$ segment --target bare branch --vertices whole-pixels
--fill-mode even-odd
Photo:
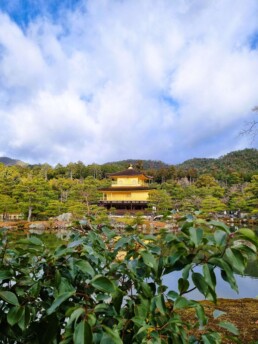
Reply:
[[[241,129],[240,135],[247,135],[251,137],[251,142],[253,142],[258,135],[258,122],[257,120],[253,120],[253,121],[245,123],[245,127],[242,131]],[[258,112],[258,106],[255,106],[251,111]]]

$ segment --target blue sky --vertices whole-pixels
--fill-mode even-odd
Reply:
[[[129,158],[162,160],[168,163],[175,164],[194,157],[218,157],[231,151],[251,147],[257,148],[257,142],[239,134],[246,124],[258,116],[250,110],[258,104],[257,80],[258,70],[258,2],[254,0],[174,0],[88,0],[20,0],[0,1],[0,156],[7,156],[33,163],[65,164],[80,160],[87,164],[94,162],[101,163]]]

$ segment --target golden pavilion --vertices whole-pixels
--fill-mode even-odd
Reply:
[[[112,183],[110,187],[99,189],[102,193],[102,199],[99,203],[109,209],[113,207],[117,209],[130,210],[143,210],[147,207],[148,203],[148,198],[150,189],[149,182],[153,177],[148,176],[142,172],[134,169],[131,164],[128,169],[115,173],[111,173],[106,176],[112,179]]]

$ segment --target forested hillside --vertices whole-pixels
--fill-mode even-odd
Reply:
[[[258,149],[245,149],[242,150],[231,152],[217,159],[200,158],[196,158],[192,159],[186,161],[181,164],[177,165],[177,167],[186,170],[192,168],[197,169],[201,173],[207,173],[215,169],[223,171],[228,170],[233,170],[237,171],[241,173],[247,173],[252,172],[258,170]]]
[[[166,168],[170,166],[170,165],[161,161],[153,160],[142,160],[130,159],[126,159],[128,160],[124,160],[115,162],[111,162],[104,164],[104,166],[109,165],[111,164],[120,168],[125,168],[129,166],[131,164],[136,168],[137,168],[140,170],[145,170],[152,169],[157,170],[162,168]]]
[[[25,166],[28,165],[24,162],[20,160],[12,159],[8,157],[0,157],[0,163],[2,163],[7,166],[11,166],[16,165]]]

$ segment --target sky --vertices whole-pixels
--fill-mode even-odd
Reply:
[[[0,0],[0,156],[6,156],[32,163],[66,164],[79,161],[88,164],[130,159],[151,159],[176,164],[195,157],[219,157],[231,151],[247,148],[258,148],[258,139],[238,135],[253,120],[258,118],[258,114],[251,110],[258,105],[258,0],[252,0],[47,0]]]

